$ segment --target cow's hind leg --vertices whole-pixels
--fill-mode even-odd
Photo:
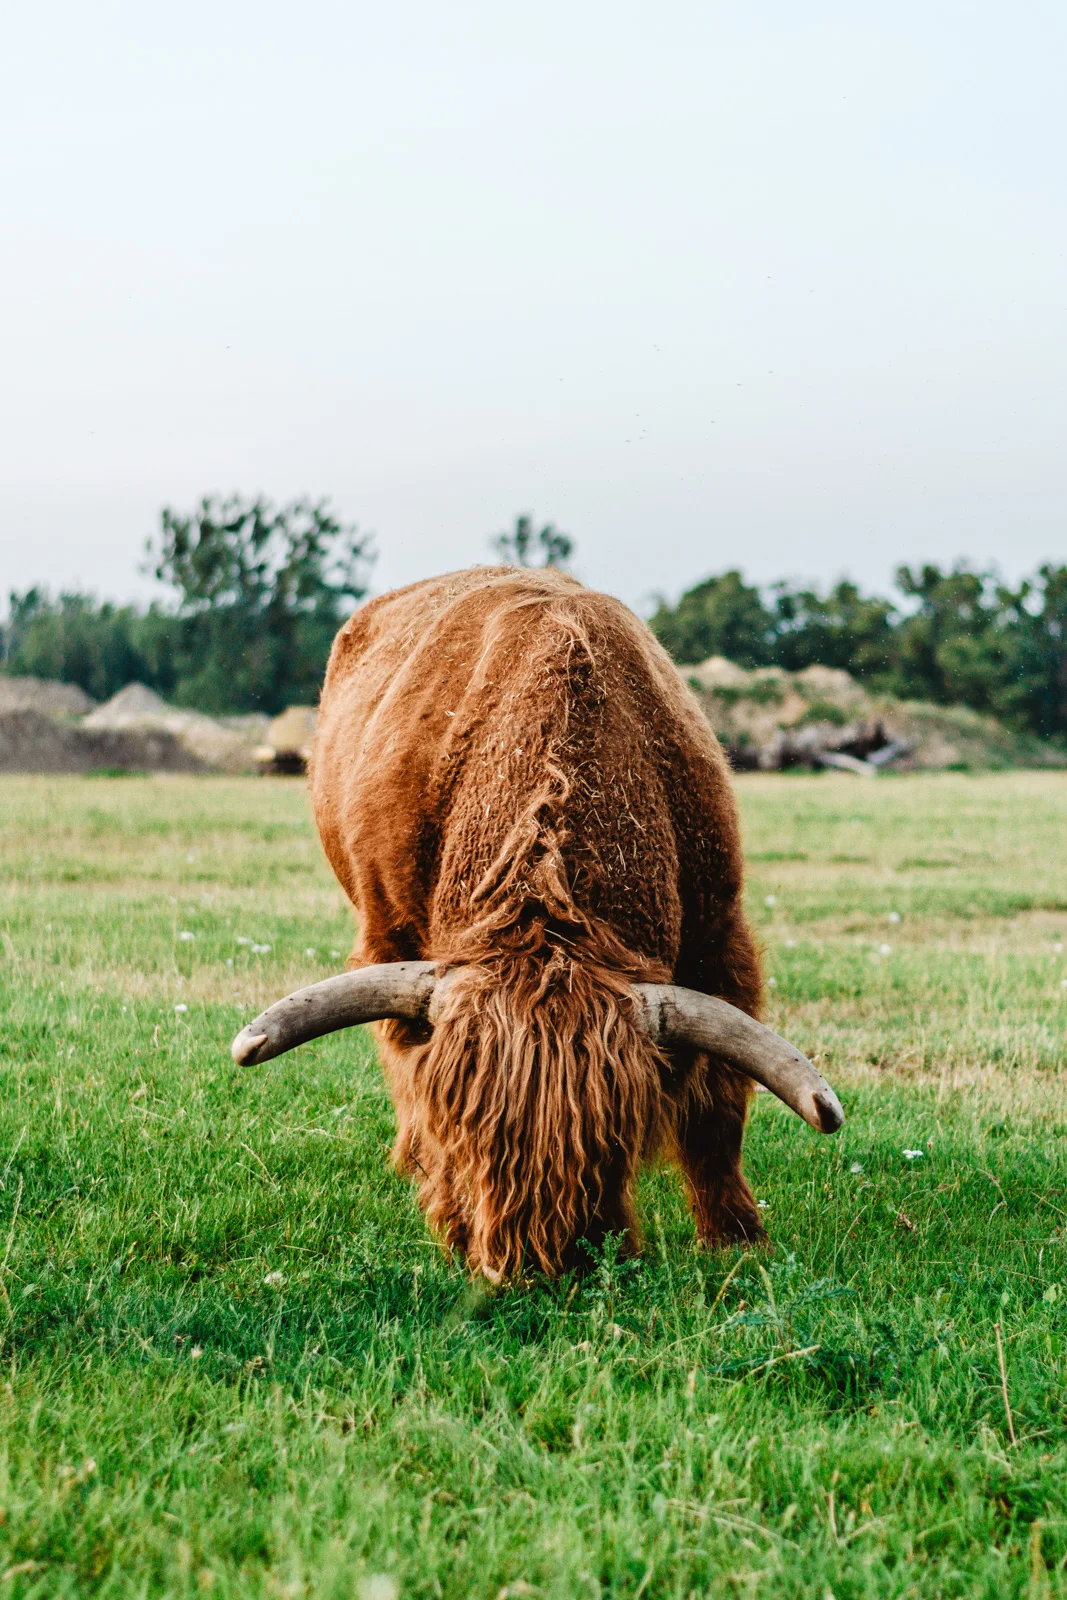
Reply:
[[[677,1129],[678,1156],[685,1176],[700,1242],[710,1247],[732,1243],[758,1243],[766,1238],[756,1203],[741,1170],[741,1155],[749,1090],[748,1080],[717,1064],[699,1058],[689,1082],[689,1094],[681,1106]]]

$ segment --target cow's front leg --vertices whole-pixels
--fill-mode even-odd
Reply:
[[[738,1243],[759,1243],[766,1239],[756,1203],[741,1170],[741,1154],[750,1086],[746,1079],[724,1067],[698,1062],[678,1123],[678,1155],[686,1180],[700,1242],[709,1247]]]

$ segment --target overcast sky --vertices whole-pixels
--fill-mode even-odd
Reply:
[[[1066,554],[1067,13],[1061,3],[894,3],[549,0],[523,7],[493,1],[187,0],[180,6],[43,0],[6,10],[0,72],[0,267],[4,329],[0,402],[0,588],[80,585],[117,598],[151,592],[136,566],[163,503],[188,508],[207,490],[322,496],[379,538],[375,590],[487,557],[487,537],[527,509],[575,536],[579,576],[638,605],[738,563],[754,578],[852,576],[883,587],[900,560],[971,558],[1016,574]]]

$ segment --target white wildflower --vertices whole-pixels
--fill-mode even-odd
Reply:
[[[777,981],[775,977],[768,978],[768,987],[773,988],[777,988]]]
[[[792,939],[787,939],[785,942],[785,948],[792,949],[796,947],[796,941]]]
[[[395,1579],[388,1574],[376,1573],[365,1578],[359,1585],[359,1592],[360,1600],[398,1600],[399,1594],[399,1587]]]
[[[902,1153],[907,1160],[912,1161],[923,1156],[925,1152],[921,1149],[904,1149]]]
[[[773,908],[777,903],[777,898],[775,894],[770,894],[765,897],[765,905],[770,908]]]
[[[316,949],[310,947],[304,950],[305,956],[312,959],[316,957],[317,953]]]
[[[879,945],[879,954],[886,956],[891,953],[891,946],[887,943],[883,943]]]
[[[263,1281],[264,1285],[274,1288],[279,1288],[283,1287],[286,1281],[285,1275],[280,1271],[276,1270],[268,1273],[264,1276]]]
[[[235,941],[238,946],[251,946],[254,941],[250,938],[238,936]]]
[[[888,914],[888,922],[895,925],[901,923],[901,913],[894,911]]]
[[[179,931],[179,940],[183,942],[190,942],[194,940],[195,936],[193,932],[187,930]]]
[[[253,944],[251,948],[253,953],[270,953],[272,946],[269,944]]]
[[[226,963],[227,967],[232,968],[234,965],[234,960],[232,957],[226,959]]]
[[[757,1201],[758,1208],[763,1209],[769,1209],[769,1205],[770,1203],[764,1200]]]
[[[850,1166],[850,1172],[855,1175],[863,1174],[864,1169],[863,1164],[858,1161],[853,1161]]]
[[[174,1006],[175,1013],[186,1013],[188,1010],[188,1005],[184,1003],[179,1003]]]

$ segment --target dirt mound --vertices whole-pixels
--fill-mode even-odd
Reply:
[[[1033,738],[1017,735],[994,719],[961,707],[946,707],[872,696],[844,670],[815,665],[793,675],[775,667],[748,671],[721,657],[714,657],[698,666],[679,669],[715,730],[736,770],[778,770],[803,766],[843,768],[872,776],[880,770],[942,770],[955,767],[1064,766],[1067,760],[1059,751]]]
[[[138,725],[146,720],[159,720],[169,715],[172,709],[158,694],[139,682],[131,682],[91,713],[85,725],[103,728],[117,728]]]
[[[201,772],[209,769],[171,733],[163,729],[89,729],[34,710],[0,711],[0,773],[81,773],[104,769],[131,771]]]
[[[780,763],[763,754],[774,746],[781,730],[803,723],[808,709],[808,701],[788,674],[778,669],[768,668],[747,671],[722,657],[714,657],[699,666],[683,669],[683,673],[732,759],[739,767],[776,766]]]
[[[962,706],[944,706],[921,702],[897,702],[886,700],[878,704],[878,713],[889,737],[907,744],[908,752],[897,764],[897,770],[1002,769],[1013,767],[1067,767],[1067,757],[1057,747],[1030,735],[1016,733],[995,719]]]
[[[0,674],[0,712],[30,710],[54,716],[82,716],[92,711],[96,703],[78,686],[54,680],[44,680],[34,677],[11,677]]]
[[[141,683],[131,683],[84,719],[83,727],[88,730],[111,731],[156,731],[169,733],[205,768],[228,773],[251,772],[256,766],[254,753],[260,729],[260,719],[236,719],[227,724],[198,712],[172,707],[153,691]]]
[[[793,675],[793,681],[802,698],[806,701],[809,709],[820,704],[831,705],[851,715],[862,714],[870,708],[870,698],[866,692],[847,671],[818,665],[813,665]]]
[[[215,719],[221,727],[240,734],[251,745],[261,743],[266,737],[271,724],[271,719],[266,713],[242,713],[220,715]]]

